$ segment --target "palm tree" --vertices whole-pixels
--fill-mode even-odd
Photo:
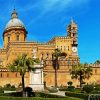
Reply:
[[[84,79],[89,79],[92,74],[92,66],[91,66],[87,64],[80,64],[72,66],[71,74],[72,76],[71,75],[72,79],[79,79],[80,84],[80,88],[82,88],[82,84],[84,81]]]
[[[23,96],[25,96],[25,88],[24,77],[26,72],[32,69],[33,69],[34,62],[37,63],[39,63],[39,60],[37,59],[28,58],[26,54],[23,54],[19,56],[13,61],[13,63],[8,65],[10,71],[16,71],[20,72],[20,74],[22,78],[22,87],[23,91],[21,92],[23,92]]]
[[[55,49],[53,54],[52,57],[52,62],[53,68],[55,71],[55,87],[57,87],[57,71],[59,68],[59,58],[63,56],[64,57],[66,57],[66,53],[62,52],[61,54],[61,51],[59,49]]]

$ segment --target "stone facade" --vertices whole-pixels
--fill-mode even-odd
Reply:
[[[27,57],[31,57],[33,56],[33,52],[34,50],[36,51],[35,56],[37,56],[40,60],[42,59],[45,61],[46,65],[43,70],[44,74],[44,82],[46,82],[46,86],[54,86],[55,75],[54,70],[52,64],[52,55],[55,49],[58,48],[63,52],[67,54],[66,59],[60,59],[60,66],[58,71],[57,69],[57,78],[58,84],[59,86],[64,85],[69,81],[73,81],[75,85],[76,84],[79,82],[77,80],[73,80],[71,79],[70,70],[73,64],[76,64],[80,62],[79,60],[78,53],[78,32],[77,33],[78,27],[77,25],[72,19],[70,25],[68,25],[67,30],[67,34],[63,37],[59,36],[52,38],[49,42],[45,43],[40,43],[33,41],[32,42],[26,41],[27,32],[23,24],[18,18],[16,11],[14,10],[11,16],[12,17],[11,19],[6,26],[6,27],[3,33],[4,45],[5,46],[1,49],[0,50],[0,68],[1,66],[0,73],[0,86],[2,86],[8,83],[12,84],[17,86],[21,81],[21,77],[20,77],[19,73],[15,72],[9,72],[7,69],[7,65],[13,61],[18,56],[23,53],[25,53],[29,56]],[[25,78],[26,87],[28,84],[29,86],[29,78],[30,76],[28,72],[27,71]]]
[[[17,87],[21,82],[21,78],[20,73],[16,72],[10,72],[6,70],[8,69],[3,68],[1,69],[0,70],[0,86],[3,86],[7,84],[15,85]],[[26,72],[25,77],[25,82],[26,84],[24,85],[28,86],[29,82],[29,74],[30,73]]]

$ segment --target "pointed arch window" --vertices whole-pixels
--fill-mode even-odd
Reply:
[[[10,41],[10,37],[8,37],[8,43]]]
[[[16,38],[17,41],[19,41],[19,35],[17,35]]]
[[[50,55],[49,53],[46,53],[46,59],[48,59]]]

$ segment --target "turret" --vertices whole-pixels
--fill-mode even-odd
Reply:
[[[77,30],[78,32],[78,27],[76,23],[72,20],[71,21],[71,22],[69,26],[67,28],[68,35],[66,36],[69,36],[72,40],[72,55],[78,55],[77,46],[78,48],[78,34]]]
[[[71,44],[75,45],[79,44],[77,42],[78,34],[77,30],[78,32],[78,27],[76,23],[75,23],[72,19],[71,22],[69,26],[67,28],[68,36],[73,39],[73,43]]]

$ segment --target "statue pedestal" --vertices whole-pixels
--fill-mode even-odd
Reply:
[[[34,71],[31,71],[30,74],[30,85],[29,85],[33,90],[34,91],[43,91],[44,89],[43,76],[43,69],[42,65],[34,65]]]

